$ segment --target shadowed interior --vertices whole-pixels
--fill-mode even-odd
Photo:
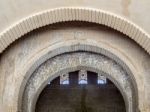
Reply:
[[[96,73],[90,72],[88,70],[87,80],[88,84],[79,84],[78,81],[78,72],[80,71],[76,71],[74,72],[70,72],[69,75],[69,84],[65,84],[65,85],[60,84],[60,77],[58,77],[56,78],[47,85],[40,95],[36,105],[36,112],[126,112],[125,108],[125,104],[123,98],[121,94],[115,85],[108,79],[106,84],[97,84],[97,82],[98,78]]]

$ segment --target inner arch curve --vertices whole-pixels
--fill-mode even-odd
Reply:
[[[132,91],[129,80],[127,79],[129,78],[126,73],[121,70],[121,69],[115,62],[108,59],[102,56],[88,53],[88,56],[87,53],[72,53],[70,54],[64,54],[55,58],[51,59],[40,66],[34,73],[32,77],[30,78],[25,90],[23,99],[23,112],[29,112],[34,111],[34,108],[37,98],[42,90],[48,82],[49,80],[53,80],[54,78],[58,76],[58,74],[67,72],[74,71],[80,69],[86,69],[95,72],[99,73],[104,72],[102,73],[108,74],[106,76],[113,81],[115,85],[119,88],[122,93],[126,103],[127,112],[133,112],[135,111],[133,105],[132,98],[133,96]]]

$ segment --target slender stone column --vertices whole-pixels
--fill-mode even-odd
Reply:
[[[79,80],[78,78],[79,82],[78,80],[79,84],[87,84],[87,71],[85,70],[80,70],[79,73]]]
[[[69,84],[69,74],[67,73],[65,74],[60,75],[60,84]]]
[[[107,82],[107,81],[106,77],[101,74],[98,74],[98,79],[97,83],[100,84],[106,84]]]

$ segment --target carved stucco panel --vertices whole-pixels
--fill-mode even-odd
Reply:
[[[127,112],[133,112],[132,107],[133,105],[132,86],[130,82],[130,79],[127,74],[120,65],[119,65],[114,61],[102,55],[95,54],[84,52],[79,52],[75,53],[63,54],[55,57],[48,60],[39,67],[33,74],[30,78],[26,86],[25,92],[23,98],[23,112],[30,112],[34,111],[36,101],[38,96],[43,88],[44,87],[45,87],[48,82],[61,74],[67,73],[72,71],[79,70],[83,69],[100,73],[100,72],[105,74],[107,76],[106,77],[110,78],[120,90],[123,96],[126,103]]]

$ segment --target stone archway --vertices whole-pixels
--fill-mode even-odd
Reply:
[[[122,38],[122,35],[109,35],[109,31],[108,33],[107,31],[108,35],[100,35],[101,33],[99,28],[99,30],[93,29],[95,30],[79,28],[71,29],[67,27],[67,29],[59,30],[55,30],[55,32],[54,33],[50,31],[50,29],[48,34],[44,31],[39,32],[40,29],[36,31],[35,32],[37,37],[35,41],[33,36],[31,36],[28,41],[28,39],[24,39],[23,41],[19,42],[18,47],[12,47],[10,51],[12,51],[18,55],[14,58],[20,57],[18,62],[19,68],[21,67],[21,69],[18,69],[15,74],[11,75],[15,80],[11,84],[7,83],[6,88],[6,92],[11,90],[15,90],[14,93],[10,94],[14,97],[10,97],[4,96],[4,100],[7,99],[14,102],[9,104],[11,105],[9,106],[15,107],[14,112],[18,111],[22,112],[22,108],[21,106],[23,99],[24,89],[28,83],[28,82],[32,76],[34,71],[43,63],[48,60],[58,56],[59,55],[61,55],[74,52],[89,52],[93,54],[102,55],[108,57],[113,60],[123,68],[125,72],[129,75],[131,82],[130,80],[132,87],[132,94],[134,94],[133,99],[135,103],[134,102],[135,111],[138,112],[139,110],[143,111],[145,103],[143,103],[144,101],[143,96],[144,90],[142,85],[144,80],[140,77],[142,76],[144,77],[142,73],[141,74],[141,69],[138,69],[142,66],[136,66],[138,65],[136,60],[139,59],[134,52],[129,54],[128,46],[125,45],[127,45],[134,46],[132,51],[137,51],[137,52],[140,56],[142,55],[140,50],[138,46],[132,41],[127,38]],[[78,35],[73,36],[79,31],[80,32],[84,32],[83,35]],[[63,32],[63,36],[55,35],[52,34],[56,33],[57,35],[59,32]],[[107,36],[106,40],[104,40],[103,36]],[[110,39],[115,39],[118,41],[113,41]],[[68,28],[70,33],[66,32]],[[11,100],[11,98],[13,98],[16,100]],[[47,40],[43,40],[44,37]],[[123,42],[125,43],[123,44],[119,44]],[[30,45],[28,46],[26,48],[26,45]],[[8,58],[3,58],[7,60]],[[12,88],[14,87],[18,89],[16,89]],[[99,72],[101,71],[97,71],[95,72]],[[41,28],[41,29],[46,30],[42,28]],[[34,47],[34,49],[31,48]],[[40,40],[42,39],[43,41]]]
[[[127,72],[123,70],[123,68],[114,61],[107,57],[100,55],[91,53],[83,52],[75,52],[77,53],[72,53],[59,55],[55,57],[50,59],[41,65],[33,74],[27,83],[23,98],[23,112],[34,112],[37,99],[39,95],[50,79],[51,80],[52,80],[60,74],[63,74],[72,71],[83,69],[88,70],[99,73],[103,73],[117,86],[122,94],[125,101],[126,107],[126,111],[129,112],[135,112],[136,108],[135,107],[135,101],[133,93],[134,93],[133,88],[133,86],[130,77],[127,73]]]

